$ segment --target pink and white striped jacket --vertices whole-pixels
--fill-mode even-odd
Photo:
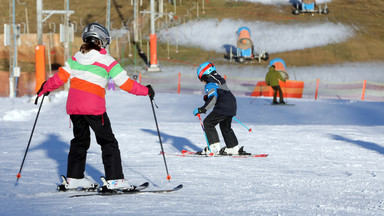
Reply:
[[[96,50],[92,50],[85,54],[78,52],[69,60],[65,64],[65,66],[59,68],[59,71],[45,83],[42,93],[48,92],[58,88],[70,80],[70,88],[69,90],[66,108],[69,115],[100,115],[106,112],[105,99],[105,88],[108,82],[108,78],[111,77],[120,88],[132,94],[145,96],[148,95],[148,88],[129,78],[128,74],[113,57],[109,55],[104,48],[100,52]]]

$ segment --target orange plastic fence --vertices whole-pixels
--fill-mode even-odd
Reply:
[[[280,86],[283,92],[284,97],[297,98],[302,98],[303,91],[304,87],[304,81],[298,81],[288,80],[285,82],[281,82],[280,80]],[[256,85],[252,93],[251,92],[251,96],[257,97],[262,96],[269,97],[273,96],[274,91],[271,87],[266,85],[265,81],[261,81],[256,84]]]

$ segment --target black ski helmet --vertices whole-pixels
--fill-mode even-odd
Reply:
[[[87,42],[88,41],[87,38],[94,38],[98,39],[101,43],[102,48],[106,48],[106,46],[110,44],[111,39],[110,35],[108,31],[105,27],[98,23],[89,23],[84,29],[82,34],[82,38],[83,42]]]

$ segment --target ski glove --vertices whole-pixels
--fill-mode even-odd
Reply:
[[[152,101],[154,99],[155,93],[151,85],[147,85],[146,87],[148,88],[148,95]]]
[[[194,108],[193,115],[196,116],[197,114],[204,113],[207,111],[203,108],[196,108],[195,110]]]
[[[39,97],[44,94],[46,96],[48,96],[50,92],[45,89],[44,90],[44,86],[46,82],[47,81],[43,82],[40,88],[37,93],[38,97]]]

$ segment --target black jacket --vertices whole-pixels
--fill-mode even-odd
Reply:
[[[235,97],[229,89],[226,83],[226,80],[220,76],[217,72],[212,72],[206,80],[206,84],[204,88],[206,94],[205,98],[207,98],[205,103],[203,107],[200,107],[205,111],[206,111],[213,107],[213,112],[223,115],[230,116],[235,116],[237,111],[237,105]]]

